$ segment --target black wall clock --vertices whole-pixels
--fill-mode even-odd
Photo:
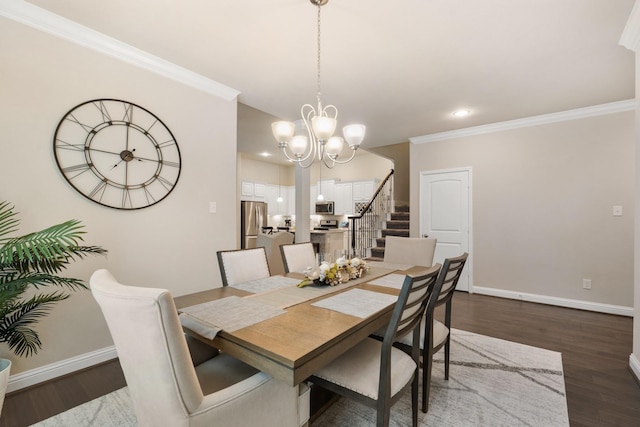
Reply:
[[[97,99],[80,104],[70,110],[58,124],[54,137],[54,151],[56,162],[65,179],[78,191],[90,200],[108,207],[127,210],[144,208],[155,204],[163,199],[174,189],[180,175],[181,159],[178,145],[172,133],[159,118],[144,108],[130,102],[113,99]]]

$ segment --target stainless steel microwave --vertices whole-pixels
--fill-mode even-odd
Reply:
[[[315,212],[316,214],[333,215],[334,213],[334,209],[335,203],[332,201],[326,201],[322,202],[316,202],[315,207]]]

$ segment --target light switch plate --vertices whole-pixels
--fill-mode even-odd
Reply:
[[[614,205],[616,206],[613,206],[613,216],[622,216],[622,211],[623,207],[618,205]]]
[[[215,202],[210,202],[209,205],[209,212],[212,213],[216,213],[217,209],[217,203]]]

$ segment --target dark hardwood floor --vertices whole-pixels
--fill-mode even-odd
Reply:
[[[453,307],[453,327],[473,332],[561,352],[563,361],[570,423],[572,427],[587,426],[640,426],[640,386],[635,381],[628,367],[629,359],[632,349],[632,318],[562,308],[466,293],[455,293]],[[125,382],[118,361],[113,361],[47,383],[7,395],[0,419],[0,427],[7,426],[17,427],[29,425],[124,386]]]

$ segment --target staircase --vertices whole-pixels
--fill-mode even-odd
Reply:
[[[409,237],[410,220],[410,213],[409,206],[396,206],[394,212],[389,214],[390,215],[390,219],[386,221],[386,228],[382,229],[382,237],[376,238],[376,246],[371,249],[371,255],[370,260],[381,261],[384,259],[385,242],[385,236],[392,236]]]

